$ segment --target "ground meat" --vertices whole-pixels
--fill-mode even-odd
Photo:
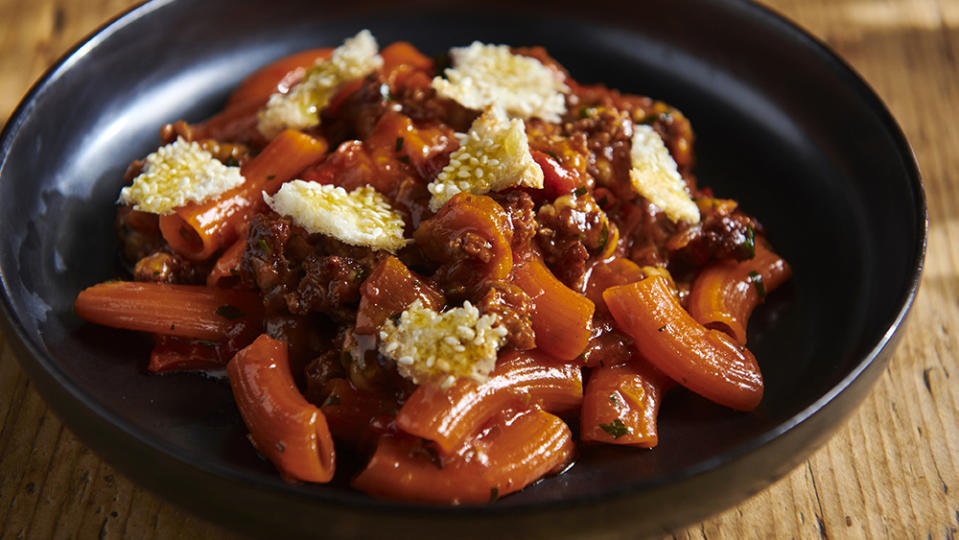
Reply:
[[[607,216],[587,192],[580,195],[572,194],[559,197],[552,204],[542,205],[537,214],[538,228],[536,236],[536,242],[542,253],[544,261],[556,277],[575,290],[582,290],[587,261],[591,255],[597,255],[605,250],[614,234]]]
[[[583,138],[589,154],[589,159],[586,170],[600,185],[611,189],[621,197],[632,191],[629,173],[632,165],[630,157],[633,131],[633,121],[628,111],[604,107],[590,107],[582,117],[564,124],[564,130],[567,136]]]
[[[359,299],[359,286],[383,255],[364,248],[349,246],[323,235],[308,235],[301,229],[292,225],[289,219],[270,214],[256,215],[248,228],[247,244],[241,267],[241,278],[244,283],[259,289],[264,293],[264,305],[268,313],[288,312],[299,315],[318,313],[326,315],[338,322],[350,322],[354,318]]]
[[[332,146],[351,139],[364,140],[369,137],[380,118],[389,109],[389,88],[376,72],[366,77],[359,88],[351,93],[336,106],[326,108],[322,111],[320,129]]]
[[[751,258],[755,250],[755,243],[762,229],[756,220],[739,212],[726,215],[706,212],[700,223],[678,233],[668,240],[666,247],[675,253],[671,256],[687,264],[698,267],[708,263],[712,260],[732,258],[739,260]]]
[[[609,118],[604,119],[612,110],[623,116],[617,121],[650,125],[659,133],[677,164],[679,171],[689,185],[690,191],[695,192],[695,182],[690,173],[694,165],[693,141],[694,137],[690,122],[681,112],[665,103],[643,96],[625,95],[615,90],[611,90],[602,85],[584,86],[573,84],[573,90],[568,99],[564,128],[568,135],[578,132],[585,126],[579,121],[597,119],[608,128],[615,128],[615,124],[608,124]],[[615,166],[616,162],[610,163],[603,160],[597,160],[598,173],[603,174],[607,164]],[[614,156],[622,153],[622,148],[612,148],[611,152]],[[597,141],[594,151],[602,148],[602,141]],[[594,133],[602,133],[603,127],[599,127]],[[621,138],[618,134],[613,139]]]
[[[490,195],[501,205],[508,215],[512,225],[513,233],[511,247],[515,264],[527,260],[529,256],[535,253],[536,248],[533,241],[537,231],[535,204],[531,196],[527,192],[516,189],[510,189]]]
[[[288,219],[265,214],[253,216],[248,229],[247,242],[241,266],[241,277],[244,282],[257,288],[266,293],[276,289],[282,289],[296,283],[296,276],[285,254],[285,247],[292,234],[291,224]]]
[[[431,87],[403,87],[394,89],[393,100],[398,106],[401,112],[416,122],[442,122],[458,132],[467,132],[470,126],[480,113],[466,108],[454,101],[437,95]]]
[[[295,289],[284,296],[288,308],[291,313],[303,315],[312,312],[323,313],[339,323],[350,323],[354,318],[360,297],[359,288],[367,273],[367,268],[349,257],[309,255],[302,263],[302,271],[304,275]]]
[[[476,305],[481,314],[494,314],[498,316],[504,327],[508,330],[506,346],[518,350],[527,350],[535,347],[535,335],[532,325],[532,301],[524,291],[515,285],[502,282],[493,282],[488,284],[488,288]]]
[[[209,263],[198,264],[172,253],[165,251],[158,251],[140,259],[136,264],[133,271],[135,281],[144,282],[172,283],[181,284],[203,284],[210,269]]]

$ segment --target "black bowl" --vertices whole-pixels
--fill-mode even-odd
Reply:
[[[0,148],[0,261],[5,329],[33,383],[67,426],[119,470],[185,508],[244,531],[350,536],[386,532],[395,536],[489,536],[506,530],[516,535],[557,536],[624,531],[636,534],[668,530],[737,503],[790,470],[827,438],[861,400],[886,364],[916,290],[923,260],[926,218],[920,175],[906,140],[880,100],[854,72],[814,39],[771,12],[750,3],[733,0],[622,3],[598,0],[586,6],[571,2],[473,7],[438,1],[417,1],[415,9],[397,2],[207,1],[150,2],[115,20],[68,55],[36,84],[5,127]],[[85,324],[72,313],[72,302],[79,289],[118,275],[112,230],[113,206],[126,164],[157,146],[159,125],[178,119],[199,120],[217,110],[232,86],[257,67],[288,52],[337,43],[362,28],[370,28],[382,44],[407,39],[431,55],[474,40],[545,46],[576,78],[662,99],[682,109],[696,128],[700,183],[738,201],[765,224],[772,243],[794,266],[795,278],[756,312],[750,327],[750,343],[766,376],[766,398],[754,414],[734,413],[679,391],[662,406],[660,447],[650,451],[610,448],[585,448],[571,470],[483,508],[434,507],[375,501],[342,485],[288,485],[250,448],[226,382],[190,374],[150,376],[143,369],[150,345],[140,336]]]

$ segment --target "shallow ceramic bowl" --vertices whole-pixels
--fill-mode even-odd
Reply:
[[[171,1],[150,2],[117,19],[70,53],[35,85],[6,126],[0,144],[0,265],[4,330],[38,390],[69,428],[124,474],[190,510],[245,532],[369,536],[379,532],[398,537],[515,535],[564,536],[620,532],[653,533],[703,518],[755,493],[790,470],[827,438],[861,400],[886,363],[916,290],[923,259],[926,220],[922,188],[912,153],[893,119],[866,84],[826,48],[777,15],[744,1],[615,2],[465,5],[426,0],[401,8],[400,2],[339,2],[223,0]],[[160,124],[178,119],[199,120],[218,110],[230,89],[254,69],[289,52],[337,44],[363,27],[371,29],[381,44],[407,39],[430,55],[473,41],[545,46],[578,79],[666,100],[685,112],[697,132],[698,178],[721,196],[736,199],[763,222],[774,246],[794,265],[794,279],[757,311],[750,326],[750,343],[766,377],[766,397],[757,411],[745,415],[714,406],[686,392],[676,392],[662,405],[660,446],[651,451],[607,447],[583,449],[571,470],[483,508],[432,507],[376,501],[347,489],[342,479],[331,485],[287,485],[251,448],[226,383],[192,374],[150,376],[144,371],[150,343],[139,335],[87,325],[72,313],[72,300],[81,288],[119,275],[112,227],[114,204],[126,165],[158,145]]]

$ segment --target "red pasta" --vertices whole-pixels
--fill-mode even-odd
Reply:
[[[250,432],[250,439],[259,452],[268,457],[287,478],[312,482],[327,482],[332,479],[335,465],[335,452],[332,438],[323,413],[314,405],[306,401],[295,385],[289,366],[286,344],[262,335],[248,347],[237,353],[226,367],[237,405]]]
[[[654,453],[660,441],[659,413],[666,391],[691,391],[732,410],[751,411],[760,406],[765,391],[759,365],[746,346],[746,327],[754,309],[790,277],[790,266],[772,251],[763,226],[731,199],[718,199],[693,176],[693,130],[686,116],[665,103],[599,86],[582,86],[540,47],[503,49],[477,43],[450,56],[453,64],[440,71],[433,54],[401,41],[379,49],[371,34],[363,31],[336,48],[313,49],[286,56],[254,72],[229,96],[224,109],[201,123],[174,122],[161,129],[164,146],[130,165],[116,222],[120,253],[134,280],[100,283],[78,293],[74,311],[89,322],[147,333],[154,345],[146,367],[152,373],[225,370],[254,448],[289,481],[347,484],[374,497],[438,504],[487,504],[570,466],[578,444],[611,444]],[[484,76],[461,59],[476,54],[485,65],[502,65],[509,77]],[[186,192],[200,202],[181,203]]]
[[[791,268],[783,259],[763,246],[757,245],[754,257],[741,262],[727,261],[716,263],[706,268],[697,278],[693,284],[689,302],[689,310],[691,315],[704,326],[721,330],[729,334],[741,345],[746,345],[746,324],[754,308],[765,300],[766,295],[775,290],[791,276]]]

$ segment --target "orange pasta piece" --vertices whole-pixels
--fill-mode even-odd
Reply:
[[[396,418],[397,425],[406,432],[435,442],[444,454],[453,453],[498,411],[511,407],[524,407],[535,403],[548,411],[559,413],[569,412],[580,406],[582,398],[582,375],[579,367],[568,363],[559,362],[543,352],[533,351],[515,351],[504,354],[486,382],[481,384],[468,379],[459,379],[445,390],[433,385],[420,385],[400,410]]]
[[[727,335],[717,330],[705,328],[684,310],[670,288],[668,278],[655,275],[628,285],[613,287],[604,292],[604,299],[619,328],[632,337],[642,356],[683,386],[717,403],[738,410],[751,410],[758,406],[763,394],[762,376],[752,353],[737,344]]]
[[[334,444],[324,414],[315,406],[306,401],[295,385],[289,366],[286,344],[263,334],[249,346],[239,351],[227,365],[227,371],[237,405],[250,433],[250,439],[258,451],[270,460],[287,479],[314,482],[327,482],[333,478],[335,462]]]
[[[533,259],[516,266],[512,274],[512,282],[524,290],[533,302],[532,324],[535,334],[535,341],[538,348],[562,360],[573,360],[583,352],[591,336],[591,323],[595,308],[592,301],[569,288],[556,278],[541,261]]]
[[[749,317],[756,306],[764,300],[766,295],[782,285],[791,275],[791,268],[783,259],[759,243],[757,243],[754,257],[743,261],[723,261],[712,265],[701,272],[693,284],[689,301],[689,311],[696,320],[707,327],[723,331],[730,335],[741,345],[745,345],[747,341],[746,331]]]
[[[643,279],[646,275],[642,268],[634,262],[624,257],[616,257],[611,259],[599,260],[590,265],[587,276],[587,280],[585,293],[587,298],[594,303],[600,311],[607,312],[605,304],[602,300],[602,293],[609,287],[631,283]]]
[[[228,110],[239,105],[253,102],[264,104],[273,93],[285,93],[293,86],[302,80],[308,68],[312,67],[318,60],[325,60],[331,57],[333,48],[320,48],[298,52],[280,59],[258,70],[248,77],[232,92],[224,109]]]
[[[505,280],[514,266],[511,247],[512,229],[508,215],[496,201],[487,196],[461,192],[452,197],[433,217],[421,223],[414,233],[416,243],[430,259],[446,263],[448,276],[468,289],[484,281]],[[450,251],[451,240],[458,239],[464,243],[470,243],[475,237],[492,245],[492,250],[488,261],[466,258],[458,249]]]
[[[126,282],[117,281],[103,283],[87,288],[78,295],[74,307],[76,314],[88,321],[111,327],[175,336],[215,341],[227,339],[236,326],[244,319],[258,320],[263,309],[258,295],[249,291],[160,283]]]
[[[221,287],[233,285],[238,279],[240,269],[246,245],[245,233],[239,237],[217,260],[213,268],[207,276],[207,287]]]
[[[584,394],[581,416],[581,438],[586,441],[651,448],[658,444],[657,417],[663,395],[672,382],[667,376],[641,359],[634,357],[630,363],[615,366],[599,367],[591,372]]]
[[[374,442],[377,435],[373,425],[387,425],[389,413],[397,408],[396,400],[381,394],[356,389],[348,380],[341,378],[335,378],[326,385],[327,396],[321,406],[331,432],[337,440],[345,441],[356,447],[363,447],[368,443]]]
[[[424,306],[439,311],[445,302],[442,292],[437,288],[409,270],[398,258],[390,256],[381,261],[360,287],[361,298],[356,318],[355,331],[362,334],[374,334],[386,319],[403,311],[419,298]]]
[[[398,70],[416,70],[428,72],[432,72],[434,66],[434,62],[431,58],[424,55],[410,43],[403,41],[399,41],[391,44],[383,49],[380,53],[383,60],[382,70],[387,80],[394,78]]]
[[[482,504],[519,490],[545,475],[558,472],[571,461],[574,449],[571,433],[567,425],[557,417],[538,409],[534,409],[516,414],[501,414],[483,434],[472,441],[468,452],[444,459],[434,455],[417,438],[391,435],[381,437],[376,451],[367,466],[352,482],[352,486],[375,497],[444,504]]]
[[[294,130],[286,130],[275,137],[263,151],[243,166],[242,173],[246,179],[244,183],[211,200],[200,203],[192,203],[176,209],[174,214],[161,216],[159,224],[163,237],[175,251],[193,260],[206,260],[222,247],[235,241],[252,216],[266,208],[262,193],[274,194],[283,183],[291,179],[306,167],[319,160],[327,151],[328,145],[324,139],[312,137]]]

